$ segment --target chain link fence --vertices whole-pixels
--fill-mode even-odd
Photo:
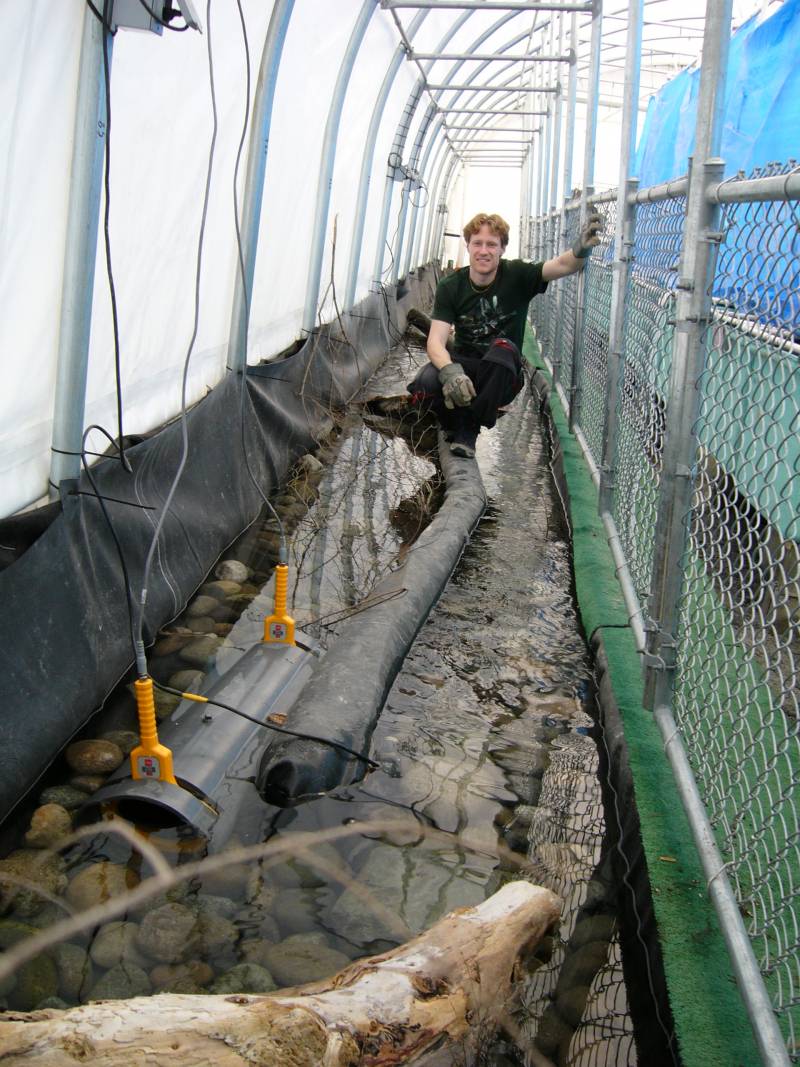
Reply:
[[[584,321],[579,341],[576,404],[578,417],[591,453],[597,465],[601,464],[606,405],[612,276],[613,248],[617,205],[615,193],[589,199],[589,211],[599,215],[603,225],[600,243],[594,250],[584,271],[585,299]]]
[[[654,528],[655,530],[665,429],[666,400],[670,375],[676,293],[686,199],[685,194],[636,205],[636,240],[625,299],[625,321],[621,387],[616,399],[618,430],[613,465],[614,474],[613,515],[640,603],[647,604],[651,580]]]
[[[769,993],[792,1050],[800,1038],[800,936],[800,853],[798,723],[800,696],[800,357],[800,205],[787,200],[724,204],[711,319],[705,337],[705,368],[700,384],[700,412],[695,431],[699,443],[681,606],[674,711]]]
[[[685,546],[675,595],[677,632],[661,634],[674,649],[674,678],[669,688],[670,707],[749,940],[790,1059],[797,1063],[800,1038],[800,743],[798,739],[800,640],[800,169],[790,163],[708,187],[706,198],[721,209],[720,231],[697,236],[718,246],[707,324],[702,330],[701,376],[681,382],[681,366],[672,367],[680,292],[691,284],[682,278],[688,179],[627,194],[630,241],[615,283],[615,231],[622,248],[623,220],[617,220],[617,193],[589,201],[604,219],[604,236],[584,271],[583,316],[577,302],[577,275],[551,286],[546,305],[533,315],[534,326],[565,407],[572,382],[578,399],[571,414],[622,549],[632,588],[625,590],[631,615],[648,616],[672,586],[654,565],[654,549],[670,479],[690,479],[691,507],[673,520]],[[681,434],[676,389],[698,414],[685,442],[696,459],[690,469],[666,470],[669,435]],[[616,396],[609,392],[609,354],[615,284],[620,285],[624,309]],[[577,233],[577,208],[569,207],[566,230]],[[670,670],[669,662],[652,663],[644,672]],[[661,630],[661,619],[650,618],[648,630]]]
[[[578,300],[578,276],[572,275],[550,286],[547,290],[555,300],[556,327],[553,336],[552,348],[544,349],[545,358],[548,358],[555,383],[560,384],[565,391],[564,396],[568,395],[571,384]],[[578,234],[580,217],[580,209],[577,203],[566,205],[561,217],[557,253],[571,246]],[[534,301],[532,307],[538,302]]]

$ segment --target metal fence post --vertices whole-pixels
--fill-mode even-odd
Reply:
[[[577,54],[578,42],[576,13],[574,11],[571,15],[570,30],[570,46],[569,51],[570,57],[567,93],[567,107],[565,125],[565,142],[563,184],[563,194],[565,200],[570,199],[572,192],[572,181],[574,134],[576,103],[577,71]]]
[[[400,43],[390,63],[375,101],[365,142],[359,178],[359,183],[354,216],[354,226],[348,266],[348,273],[343,308],[350,310],[354,305],[362,247],[364,227],[375,148],[387,100],[394,84],[398,71],[407,54],[404,43]],[[428,12],[422,11],[416,15],[407,30],[407,36],[410,42],[419,27],[427,16]]]
[[[552,376],[554,385],[558,382],[560,372],[563,337],[564,291],[563,286],[558,288],[556,326],[553,341],[551,359]],[[560,249],[565,249],[567,245],[567,228],[566,199],[557,217],[556,227],[559,238],[558,245]]]
[[[230,325],[227,370],[240,371],[247,366],[247,343],[251,297],[257,252],[264,184],[267,161],[273,104],[282,52],[295,0],[279,0],[273,8],[264,45],[254,97],[249,149],[247,158],[241,216],[241,249],[239,267],[236,273]]]
[[[331,197],[334,164],[340,123],[349,82],[363,38],[375,9],[371,0],[364,0],[353,28],[340,67],[328,114],[323,141],[317,190],[307,284],[302,322],[302,331],[309,336],[316,325],[323,255],[327,233],[327,223]]]
[[[587,89],[587,109],[581,206],[579,224],[586,218],[588,198],[593,194],[594,167],[599,96],[599,87],[602,34],[602,0],[593,0],[589,71]],[[579,363],[578,359],[579,341],[583,328],[585,308],[585,269],[579,275],[577,285],[578,289],[572,370],[569,393],[569,428],[574,431],[577,421],[577,411],[579,404]]]
[[[558,181],[561,151],[562,99],[562,86],[560,75],[556,72],[554,107],[553,138],[551,161],[552,165],[550,185],[550,208],[557,209],[559,200]],[[559,14],[558,55],[563,52],[563,15]]]
[[[87,6],[84,12],[73,151],[70,180],[68,222],[65,247],[50,477],[50,496],[57,496],[61,481],[77,479],[80,473],[85,400],[104,151],[106,143],[106,101],[103,54],[105,46],[110,64],[113,38],[109,34],[106,41],[103,27]]]
[[[675,325],[666,416],[666,423],[651,581],[649,612],[652,620],[648,644],[648,658],[645,673],[645,699],[648,707],[671,706],[680,595],[683,587],[682,565],[693,489],[693,474],[697,453],[695,431],[700,395],[698,385],[704,364],[705,333],[710,313],[710,288],[713,281],[717,247],[716,235],[720,206],[708,201],[705,190],[710,181],[721,180],[725,168],[717,156],[721,138],[721,119],[731,22],[732,0],[708,0],[696,116],[695,155],[690,167],[685,224],[677,290]]]
[[[611,510],[615,483],[615,462],[618,428],[618,406],[623,377],[623,368],[626,298],[633,250],[635,243],[636,203],[631,199],[637,190],[639,182],[637,178],[632,178],[621,185],[617,203],[615,243],[615,256],[612,265],[613,271],[607,361],[607,390],[599,490],[599,510],[601,514]]]
[[[607,362],[607,388],[599,496],[599,509],[601,513],[610,510],[613,492],[614,466],[617,431],[617,414],[624,340],[625,302],[629,273],[630,256],[634,241],[635,205],[629,202],[629,194],[637,191],[638,179],[628,179],[636,141],[642,38],[643,0],[630,0],[628,11],[628,28],[625,67],[619,174],[620,178],[617,199],[616,222]]]
[[[576,101],[577,69],[577,13],[572,12],[570,22],[570,59],[567,90],[567,106],[564,121],[564,155],[562,180],[563,190],[562,204],[559,218],[560,224],[558,228],[559,238],[558,246],[559,252],[567,247],[568,235],[566,204],[572,194],[572,170]],[[552,375],[554,385],[559,382],[564,340],[564,318],[565,310],[564,287],[560,286],[558,291],[556,327],[551,356]],[[557,202],[558,192],[554,187],[554,196]]]
[[[439,140],[431,161],[431,170],[432,178],[428,181],[429,197],[425,212],[425,233],[422,241],[421,258],[422,263],[430,263],[432,259],[432,233],[434,221],[438,216],[438,207],[437,194],[441,177],[448,154],[448,142],[443,135]]]
[[[520,258],[526,258],[525,228],[524,224],[525,214],[525,206],[527,197],[528,175],[530,160],[530,145],[529,145],[525,156],[521,170],[520,191],[519,231],[519,252]]]

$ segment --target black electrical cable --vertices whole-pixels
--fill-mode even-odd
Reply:
[[[131,501],[105,495],[100,495],[95,492],[90,493],[83,490],[74,489],[69,491],[68,495],[83,496],[87,496],[104,500],[108,502],[121,504],[146,511],[156,510],[154,506],[150,505],[146,505],[136,501]]]
[[[385,243],[389,251],[390,259],[389,264],[381,272],[381,278],[389,272],[393,267],[395,258],[394,254],[393,245],[399,233],[400,225],[403,210],[402,193],[401,195],[400,205],[397,216],[397,221],[395,229],[390,241],[387,239]]]
[[[392,322],[391,311],[389,306],[388,293],[387,287],[382,282],[378,282],[378,287],[383,300],[386,314],[386,326],[391,341],[397,345],[401,344],[405,346],[407,353],[411,353],[403,335],[397,329]]]
[[[411,203],[415,208],[424,209],[430,201],[430,193],[427,184],[420,177],[418,188],[424,190],[426,197],[424,202],[414,201],[413,196],[413,188],[410,194],[409,199]]]
[[[172,26],[170,22],[164,20],[158,16],[145,0],[139,0],[140,4],[150,16],[156,22],[163,27],[173,32],[184,32],[190,28],[188,23],[182,26]],[[175,13],[180,14],[180,12]],[[171,6],[170,11],[172,10]]]
[[[123,440],[123,429],[120,346],[117,301],[112,264],[109,222],[110,215],[111,106],[110,83],[110,69],[108,51],[108,30],[103,35],[103,66],[105,90],[105,109],[106,115],[105,130],[104,175],[105,203],[104,208],[104,246],[112,314],[115,368],[115,380],[118,430],[118,447],[120,459],[126,470],[130,471],[130,466],[125,455]],[[108,26],[113,0],[104,0],[104,26]]]
[[[98,489],[90,467],[86,459],[86,454],[83,450],[81,456],[85,473],[97,499],[117,550],[123,577],[128,612],[129,632],[135,657],[136,651],[136,638],[134,626],[134,617],[133,596],[130,577],[123,550],[104,500]],[[85,428],[82,439],[83,446],[90,432],[97,431],[101,433],[116,447],[116,443],[108,432],[101,426],[93,424]]]
[[[326,745],[341,751],[347,755],[367,764],[372,770],[380,768],[380,764],[363,754],[354,750],[343,744],[331,739],[292,730],[277,725],[269,721],[263,721],[230,705],[200,694],[195,697],[192,693],[187,694],[174,688],[164,685],[153,680],[155,687],[161,690],[190,700],[197,699],[197,703],[207,703],[237,715],[257,725],[285,735]]]
[[[207,50],[209,70],[209,81],[212,109],[213,125],[197,249],[193,330],[188,346],[183,369],[181,388],[181,407],[180,418],[182,438],[182,451],[178,466],[155,527],[143,568],[142,586],[135,629],[136,635],[136,664],[140,677],[145,677],[147,673],[143,634],[149,577],[160,534],[185,467],[188,456],[187,402],[186,395],[189,365],[199,327],[200,284],[202,265],[202,256],[218,127],[212,46],[211,13],[211,0],[207,0],[206,14],[207,30]]]

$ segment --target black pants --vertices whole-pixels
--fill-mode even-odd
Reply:
[[[483,427],[490,428],[495,425],[498,408],[509,403],[519,392],[524,384],[521,357],[516,345],[502,337],[493,342],[482,359],[455,354],[452,361],[461,365],[475,387],[476,396],[468,406],[449,409],[445,406],[437,368],[430,362],[422,367],[412,382],[407,387],[414,401],[432,410],[445,430],[454,430],[465,423],[476,428]]]

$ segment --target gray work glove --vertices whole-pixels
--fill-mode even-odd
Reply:
[[[459,363],[449,363],[439,370],[439,379],[442,386],[442,390],[445,406],[449,409],[467,406],[476,395],[476,391],[470,379],[466,374]]]
[[[591,213],[587,219],[573,245],[571,251],[576,258],[583,259],[590,256],[594,247],[600,244],[600,235],[603,230],[603,224],[601,216],[596,213]]]

